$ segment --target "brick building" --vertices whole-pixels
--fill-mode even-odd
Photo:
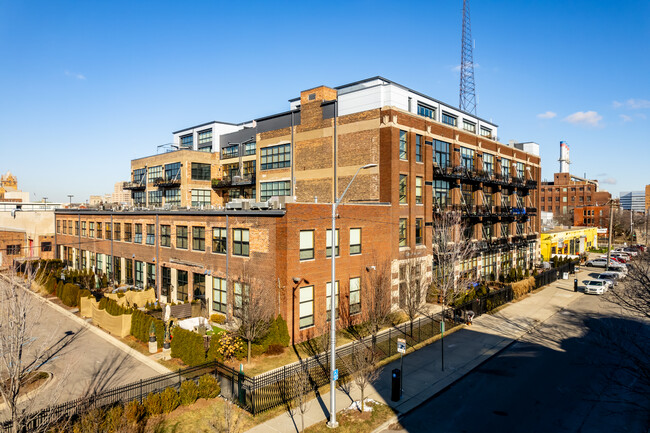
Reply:
[[[339,208],[340,259],[336,259],[340,298],[350,303],[363,296],[364,269],[386,258],[390,261],[393,303],[399,305],[400,267],[410,257],[419,257],[423,273],[430,278],[432,270],[433,230],[437,215],[453,209],[463,213],[468,242],[473,242],[475,255],[455,271],[471,269],[485,279],[513,266],[527,267],[539,261],[539,202],[540,156],[496,141],[497,125],[383,78],[377,77],[334,88],[322,86],[300,92],[300,97],[290,100],[290,111],[238,124],[212,122],[174,132],[174,143],[181,150],[133,161],[133,202],[150,210],[92,214],[95,222],[85,218],[89,213],[79,210],[57,211],[57,253],[76,265],[106,270],[106,256],[120,257],[108,269],[119,263],[120,282],[133,273],[135,284],[147,285],[146,275],[162,276],[148,280],[164,299],[180,287],[183,299],[196,289],[213,311],[223,311],[214,301],[221,294],[208,289],[201,274],[224,279],[228,292],[225,312],[230,311],[236,289],[233,277],[222,277],[242,260],[239,256],[229,260],[207,251],[160,246],[163,240],[176,239],[179,224],[186,243],[193,242],[195,226],[198,245],[209,244],[208,233],[230,236],[214,245],[227,244],[234,254],[245,232],[213,230],[234,223],[246,231],[257,279],[277,283],[281,297],[279,311],[288,321],[296,342],[313,335],[326,320],[325,301],[329,278],[329,261],[325,256],[332,201],[343,193],[355,174],[359,173]],[[200,185],[192,185],[193,164],[210,162],[211,183],[202,177]],[[180,190],[180,207],[190,206],[196,210],[166,211],[168,189]],[[128,223],[132,240],[137,233],[141,242],[106,240],[106,223],[123,237]],[[180,164],[179,177],[167,178],[168,164]],[[202,192],[200,201],[195,190],[205,191],[208,184],[212,187],[208,197]],[[97,240],[97,223],[102,223],[103,240]],[[91,222],[95,235],[88,240]],[[359,171],[366,163],[377,166]],[[255,211],[247,207],[276,208]],[[153,242],[147,248],[145,235]]]
[[[540,194],[540,205],[542,211],[552,212],[554,216],[565,215],[571,216],[574,208],[586,206],[603,206],[612,198],[609,192],[599,190],[599,186],[597,181],[580,178],[566,173],[554,173],[554,182],[542,182]]]
[[[586,206],[574,208],[573,213],[573,226],[608,227],[610,208],[608,204],[607,206]]]

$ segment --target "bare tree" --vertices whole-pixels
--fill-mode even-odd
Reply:
[[[607,292],[607,300],[623,308],[635,316],[645,319],[650,319],[650,253],[646,252],[638,258],[628,273],[627,277],[619,284]]]
[[[300,432],[303,432],[305,428],[304,420],[304,416],[309,407],[309,396],[313,389],[306,363],[302,361],[301,362],[300,368],[294,377],[295,377],[295,393],[296,391],[295,404],[297,409],[300,413],[301,417],[301,427]]]
[[[381,368],[377,368],[376,364],[379,358],[377,352],[366,346],[363,342],[359,341],[353,347],[353,353],[344,359],[353,381],[361,393],[361,411],[363,412],[365,408],[365,392],[366,388],[376,382],[381,372]]]
[[[417,315],[421,312],[422,304],[425,300],[427,284],[425,278],[426,262],[424,258],[412,255],[400,264],[400,306],[409,317],[410,325],[410,333],[412,336],[413,330],[413,321]]]
[[[367,268],[367,278],[363,279],[363,291],[361,297],[361,309],[362,319],[369,329],[369,332],[372,336],[372,347],[375,348],[377,335],[379,331],[388,321],[391,312],[392,302],[391,286],[392,281],[390,261],[386,260],[376,261],[376,265]]]
[[[252,278],[251,270],[248,266],[244,266],[239,280],[234,282],[234,317],[239,321],[238,335],[247,341],[247,362],[250,363],[252,342],[264,336],[267,332],[270,326],[275,308],[275,289],[272,282],[261,281]]]
[[[207,429],[203,431],[218,433],[239,433],[242,431],[243,427],[242,419],[235,406],[230,400],[225,400],[224,405],[222,410],[215,409],[214,414],[211,419],[208,420],[207,425]]]

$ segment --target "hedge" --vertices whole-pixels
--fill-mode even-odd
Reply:
[[[157,344],[158,348],[161,348],[164,342],[164,322],[149,315],[139,310],[134,310],[132,316],[131,327],[130,334],[143,343],[148,343],[149,339],[149,334],[151,323],[153,322],[155,327]]]
[[[203,337],[196,333],[178,327],[173,329],[173,337],[171,343],[171,356],[173,357],[180,358],[183,362],[189,366],[193,366],[203,363],[206,359],[206,355],[203,342]]]
[[[63,285],[58,285],[62,288],[59,291],[57,287],[57,295],[64,304],[69,307],[78,307],[79,291],[79,286],[75,284],[70,283],[66,283]]]
[[[105,310],[108,313],[113,316],[118,316],[131,313],[131,310],[123,307],[118,304],[115,300],[105,297],[100,300],[99,305],[99,309]]]

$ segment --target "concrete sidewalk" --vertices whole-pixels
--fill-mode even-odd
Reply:
[[[582,292],[574,293],[573,288],[573,279],[577,277],[571,274],[569,280],[559,280],[518,302],[509,304],[493,315],[484,315],[474,320],[473,326],[464,325],[444,338],[444,371],[442,371],[441,352],[441,342],[438,341],[404,357],[403,375],[403,396],[399,402],[390,401],[391,371],[395,368],[400,368],[400,360],[395,361],[385,366],[379,379],[374,386],[366,391],[366,397],[388,404],[398,415],[407,413],[448,387],[554,315],[571,303],[583,296]],[[286,412],[249,430],[254,433],[271,432],[299,432],[300,414],[296,413],[292,416]],[[329,391],[319,396],[310,402],[305,418],[305,427],[329,419]],[[354,401],[360,399],[360,393],[353,385],[350,393],[338,387],[336,399],[338,412],[348,407]],[[586,278],[591,271],[582,269],[577,276],[579,281]],[[377,431],[385,429],[388,424],[397,421],[394,417]]]

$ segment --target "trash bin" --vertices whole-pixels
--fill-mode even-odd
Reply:
[[[400,400],[401,388],[401,369],[393,369],[392,372],[391,396],[391,400],[396,402]]]

